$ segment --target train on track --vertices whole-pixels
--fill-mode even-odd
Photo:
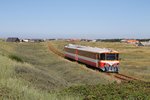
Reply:
[[[93,47],[86,46],[76,45],[70,44],[66,46],[65,45],[64,51],[65,49],[65,58],[68,58],[85,64],[100,69],[105,72],[118,72],[119,70],[119,52],[117,51],[105,48],[101,48]]]

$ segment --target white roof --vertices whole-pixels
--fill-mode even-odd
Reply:
[[[86,46],[76,45],[70,44],[64,47],[69,48],[76,49],[86,51],[96,53],[119,53],[117,51],[106,48],[102,48],[92,47]]]
[[[141,42],[142,44],[146,46],[150,46],[150,41],[148,42]]]

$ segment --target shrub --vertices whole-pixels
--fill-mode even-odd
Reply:
[[[98,84],[100,85],[88,85],[76,86],[72,86],[69,88],[61,91],[60,94],[61,95],[67,94],[68,96],[68,94],[73,95],[80,96],[84,98],[84,100],[105,100],[103,99],[110,100],[119,100],[123,99],[124,100],[128,99],[135,100],[133,99],[138,100],[148,100],[148,98],[150,98],[149,94],[150,92],[150,83],[148,82],[144,82],[135,81],[126,83],[119,84],[119,85],[115,83],[104,85]]]
[[[23,60],[19,57],[16,55],[9,55],[9,58],[18,62],[24,63],[23,62]]]

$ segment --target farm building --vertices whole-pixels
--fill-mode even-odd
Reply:
[[[81,39],[81,41],[91,42],[93,40],[89,39]]]
[[[22,39],[22,42],[29,42],[31,40],[29,39]]]
[[[140,43],[144,46],[150,46],[150,41],[148,42],[142,42]]]
[[[11,37],[7,38],[6,42],[20,42],[20,39],[16,37]]]
[[[44,42],[44,40],[42,39],[33,39],[29,40],[29,42]]]
[[[144,46],[140,41],[136,46]]]
[[[126,40],[121,40],[122,43],[134,44],[138,44],[140,42],[138,40],[132,39],[124,39]]]
[[[57,39],[55,39],[46,39],[46,41],[53,41]]]

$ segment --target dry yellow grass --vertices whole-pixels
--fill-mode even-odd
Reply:
[[[110,98],[109,90],[111,86],[112,93],[113,98],[114,97],[119,95],[113,95],[113,93],[119,91],[124,91],[122,96],[126,96],[126,91],[130,90],[131,86],[134,88],[132,83],[123,85],[118,88],[118,84],[112,84],[106,85],[112,82],[109,77],[107,77],[103,74],[95,71],[75,62],[72,62],[57,56],[48,50],[47,43],[12,43],[0,42],[0,62],[1,60],[0,67],[0,99],[21,100],[50,100],[48,99],[57,100],[79,100],[84,98],[88,95],[97,98],[99,97],[99,94],[103,94],[103,98],[106,98],[105,92],[106,93],[108,92]],[[102,47],[106,45],[110,48],[116,49],[122,52],[121,56],[122,58],[120,71],[121,71],[127,74],[143,77],[145,79],[149,78],[149,70],[145,67],[139,62],[139,66],[134,66],[135,63],[131,55],[128,55],[128,51],[132,52],[137,51],[140,55],[144,55],[140,53],[140,52],[144,53],[148,55],[150,53],[146,50],[150,48],[146,48],[142,49],[129,45],[124,44],[124,47],[119,43],[95,43],[77,42],[77,44],[80,44],[93,46]],[[63,90],[70,86],[73,87],[75,86],[74,90],[79,89],[77,92],[82,91],[88,94],[82,96],[78,95],[74,95],[67,92],[65,95],[59,95],[59,90]],[[148,89],[143,89],[150,86],[146,85],[141,85],[139,84],[141,91],[134,93],[129,92],[130,96],[133,98],[142,93],[145,94],[143,97],[139,97],[142,98],[146,98]],[[62,52],[63,52],[64,45],[68,44],[68,42],[60,41],[54,41],[52,45]],[[145,61],[145,65],[149,64],[148,59],[145,58],[149,57],[145,55],[144,59],[135,54],[137,61]],[[141,70],[135,73],[134,70]],[[122,49],[127,47],[127,52],[126,50]],[[123,86],[126,89],[119,88]],[[82,86],[86,86],[83,89]],[[91,93],[95,93],[92,96]],[[131,59],[126,59],[129,57]],[[134,67],[129,67],[132,65]],[[66,90],[70,91],[69,89]],[[131,61],[129,62],[126,61]],[[128,68],[127,66],[128,63]]]
[[[8,94],[6,95],[10,96],[9,95],[13,98],[18,98],[26,100],[25,96],[30,98],[32,98],[30,94],[35,91],[33,98],[38,99],[45,98],[47,99],[47,97],[56,98],[57,99],[56,95],[49,95],[48,92],[57,91],[61,90],[68,87],[76,85],[83,85],[90,84],[88,85],[101,84],[107,84],[112,82],[114,81],[111,81],[101,73],[97,73],[90,71],[87,69],[82,69],[84,65],[79,65],[78,63],[68,62],[69,61],[62,58],[61,58],[49,51],[47,44],[48,43],[12,43],[0,42],[0,58],[3,63],[0,63],[1,69],[0,78],[1,76],[1,81],[0,85],[1,85],[2,83],[3,87],[0,86],[0,91],[2,87],[7,88],[11,89]],[[21,87],[25,88],[26,93],[24,97],[19,97],[22,96],[21,92],[23,91]],[[8,83],[13,85],[13,87],[16,83],[16,88],[11,87],[11,85],[7,86]],[[18,95],[14,94],[11,90],[16,91]],[[48,97],[40,95],[41,92],[44,95],[48,95],[46,96]],[[71,96],[67,98],[70,98],[75,99]],[[79,98],[78,96],[74,98]],[[10,80],[6,79],[11,79],[11,82]],[[1,98],[5,98],[5,95],[4,97]],[[66,97],[61,97],[64,98]]]

